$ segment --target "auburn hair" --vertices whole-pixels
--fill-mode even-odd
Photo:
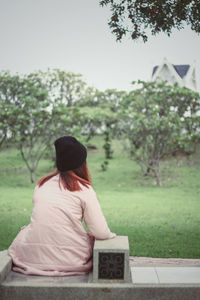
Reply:
[[[71,191],[78,191],[82,190],[80,184],[78,183],[80,183],[86,187],[88,188],[91,184],[91,181],[89,172],[86,161],[78,168],[73,170],[62,172],[61,172],[58,170],[57,170],[50,174],[40,179],[37,184],[40,187],[46,182],[50,179],[58,174],[60,174],[59,179],[59,185],[61,188],[61,183],[63,187],[63,188],[68,190]]]

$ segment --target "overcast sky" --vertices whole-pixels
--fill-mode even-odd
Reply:
[[[40,69],[44,71],[49,67],[57,67],[64,70],[82,74],[84,79],[91,85],[102,90],[109,88],[115,88],[119,90],[130,90],[132,87],[131,82],[138,79],[149,80],[150,78],[153,66],[160,64],[165,56],[172,64],[192,64],[196,59],[196,67],[198,90],[200,90],[200,36],[193,32],[188,27],[181,31],[174,31],[171,37],[161,34],[155,37],[150,37],[147,43],[139,42],[134,42],[128,39],[125,40],[120,43],[115,41],[115,37],[111,34],[107,22],[110,13],[108,8],[100,8],[98,0],[0,0],[0,70],[10,70],[11,72],[28,73]]]

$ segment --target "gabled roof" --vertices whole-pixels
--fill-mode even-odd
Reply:
[[[152,77],[156,71],[158,67],[159,66],[154,66],[152,74]]]
[[[179,74],[179,75],[182,79],[187,73],[189,69],[190,65],[173,65],[173,66],[178,74]]]
[[[189,69],[190,65],[173,65],[174,68],[180,77],[183,78],[187,73]],[[158,68],[158,66],[154,66],[152,73],[152,77]]]

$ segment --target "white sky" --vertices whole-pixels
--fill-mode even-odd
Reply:
[[[132,86],[131,81],[140,79],[149,81],[153,66],[160,64],[165,56],[172,64],[192,64],[196,59],[196,69],[198,90],[200,90],[200,36],[193,32],[188,27],[181,31],[174,31],[172,37],[162,34],[155,37],[150,37],[147,43],[137,42],[127,39],[120,43],[115,41],[115,37],[110,32],[107,22],[110,13],[108,8],[100,8],[98,0],[0,0],[0,70],[10,70],[11,72],[28,73],[40,69],[44,71],[49,67],[57,67],[64,70],[82,74],[87,83],[96,87],[102,90],[109,88],[115,88],[119,90],[130,90]]]

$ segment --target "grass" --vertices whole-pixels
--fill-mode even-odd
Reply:
[[[200,151],[188,158],[182,157],[167,159],[161,162],[163,188],[157,188],[155,178],[144,178],[138,165],[128,157],[121,146],[121,142],[115,141],[113,145],[114,151],[114,157],[110,162],[108,172],[102,172],[100,166],[104,158],[101,138],[95,138],[92,143],[98,146],[97,150],[90,150],[88,154],[88,162],[92,177],[93,185],[96,191],[104,213],[111,230],[119,235],[128,235],[130,245],[131,255],[141,256],[195,258],[200,258],[200,179]],[[1,172],[0,177],[0,250],[6,249],[15,237],[21,226],[29,223],[32,209],[32,198],[34,186],[29,181],[29,176],[24,164],[15,148],[0,153]],[[36,175],[37,179],[53,170],[51,161],[46,160],[42,160]]]

